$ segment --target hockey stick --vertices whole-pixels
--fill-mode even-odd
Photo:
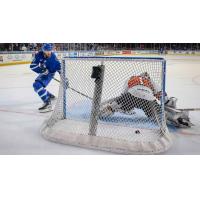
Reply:
[[[188,108],[184,109],[178,109],[176,110],[185,111],[200,111],[200,108]]]
[[[91,100],[92,100],[94,99],[85,94],[69,86],[68,85],[66,89],[68,89],[68,88],[77,93]],[[59,80],[55,78],[53,78],[56,82],[60,83],[60,80]]]

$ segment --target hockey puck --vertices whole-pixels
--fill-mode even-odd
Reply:
[[[137,130],[136,129],[135,134],[140,134],[140,132],[141,131]]]

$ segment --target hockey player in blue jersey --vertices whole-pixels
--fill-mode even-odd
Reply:
[[[38,74],[40,75],[38,76],[33,84],[34,91],[36,92],[44,103],[39,109],[40,112],[48,112],[52,110],[51,100],[55,99],[55,96],[45,89],[50,82],[53,78],[56,72],[60,73],[61,67],[60,63],[57,58],[53,51],[53,45],[49,43],[45,43],[42,47],[42,50],[37,53],[30,66],[31,70],[32,70]]]

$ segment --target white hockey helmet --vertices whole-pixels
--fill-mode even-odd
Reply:
[[[150,79],[150,76],[148,72],[144,72],[140,74],[140,76],[145,78]]]

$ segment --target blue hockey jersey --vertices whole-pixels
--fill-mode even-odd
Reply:
[[[52,52],[50,57],[48,58],[45,57],[43,52],[41,51],[39,51],[35,56],[35,57],[32,62],[30,66],[31,70],[32,70],[37,73],[39,74],[44,72],[45,68],[47,69],[49,73],[54,73],[58,71],[60,74],[61,66],[61,65],[55,54],[55,53]]]

